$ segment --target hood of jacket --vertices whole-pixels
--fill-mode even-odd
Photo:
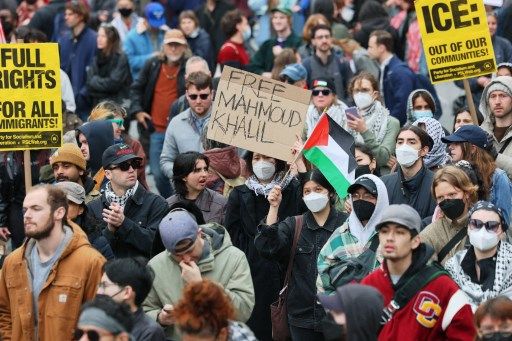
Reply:
[[[436,108],[436,104],[435,99],[429,91],[425,89],[417,89],[412,91],[409,95],[407,100],[406,111],[407,121],[411,123],[415,121],[417,121],[416,120],[413,115],[413,103],[412,99],[415,94],[420,91],[425,92],[428,94],[431,99],[434,106],[431,110],[432,110],[433,117],[435,117]]]
[[[357,284],[349,284],[341,287],[337,290],[337,294],[341,299],[346,317],[347,321],[347,340],[376,340],[380,329],[380,320],[384,306],[382,295],[373,287]]]
[[[370,174],[364,174],[358,178],[368,178],[377,186],[377,200],[374,212],[365,227],[361,223],[353,209],[349,215],[348,222],[351,235],[352,233],[358,240],[359,244],[365,245],[375,232],[375,227],[379,222],[382,216],[383,212],[389,205],[388,193],[385,185],[381,179],[374,175]],[[349,199],[351,204],[353,205],[352,199]]]
[[[446,262],[445,267],[453,279],[468,296],[473,306],[478,306],[480,303],[500,295],[504,295],[510,297],[512,294],[512,261],[512,245],[506,242],[502,241],[497,252],[494,284],[492,290],[487,290],[483,291],[481,285],[472,282],[469,275],[464,272],[461,264],[469,249],[467,249],[457,252],[454,256]]]
[[[241,172],[240,158],[237,151],[237,148],[233,146],[229,146],[224,148],[216,148],[208,150],[203,153],[205,155],[209,158],[210,163],[210,167],[227,179],[232,179],[236,178],[240,176]]]
[[[107,120],[105,121],[95,121],[86,123],[77,129],[78,132],[84,134],[89,144],[89,152],[90,158],[88,162],[88,167],[91,171],[91,176],[94,176],[98,170],[102,167],[102,156],[104,151],[110,146],[114,144],[114,140],[112,123]]]
[[[204,246],[209,248],[208,253],[203,255],[203,257],[196,263],[202,273],[213,270],[216,256],[228,248],[233,246],[230,237],[225,228],[221,225],[217,223],[207,223],[209,224],[199,225],[202,230],[203,237],[205,240],[205,244],[208,243],[209,244]]]
[[[430,169],[437,166],[443,166],[448,163],[451,159],[449,155],[446,151],[447,150],[447,146],[441,139],[445,137],[445,133],[441,124],[436,118],[423,117],[413,122],[413,125],[417,126],[421,123],[425,124],[426,133],[432,138],[433,142],[433,146],[426,156],[423,157],[424,166]]]
[[[504,76],[499,76],[493,79],[492,79],[490,83],[484,88],[480,102],[479,107],[480,112],[484,115],[485,119],[484,118],[484,123],[489,120],[493,126],[495,121],[495,120],[490,107],[488,99],[489,95],[488,90],[492,85],[497,83],[502,85],[507,88],[509,93],[512,94],[512,77]]]

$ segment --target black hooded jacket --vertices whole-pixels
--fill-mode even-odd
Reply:
[[[114,144],[114,140],[112,122],[108,121],[95,121],[86,123],[77,129],[77,132],[84,134],[89,145],[89,154],[90,158],[87,165],[91,175],[94,176],[102,166],[102,156],[104,151],[110,146]]]

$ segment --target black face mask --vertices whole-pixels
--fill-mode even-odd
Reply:
[[[359,199],[361,200],[353,201],[353,209],[356,215],[359,219],[361,221],[368,221],[371,217],[373,215],[375,208],[376,205],[372,203],[365,200]]]
[[[329,312],[326,317],[322,321],[322,329],[325,341],[346,341],[346,334],[345,327],[336,323]]]
[[[499,332],[494,332],[496,333],[487,334],[481,337],[481,340],[488,341],[512,341],[512,335],[511,333]]]
[[[369,165],[358,165],[355,171],[355,178],[357,178],[362,175],[368,174],[372,174],[371,170]]]
[[[465,208],[465,204],[463,200],[464,199],[446,199],[439,203],[440,207],[446,217],[452,220],[457,218],[461,216],[463,213]]]
[[[129,8],[119,8],[118,10],[122,17],[128,17],[133,13],[133,9]]]

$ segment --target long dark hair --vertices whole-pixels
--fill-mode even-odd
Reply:
[[[308,181],[313,181],[318,184],[327,189],[329,193],[329,201],[331,205],[335,205],[334,204],[337,198],[336,192],[334,188],[331,184],[325,177],[319,169],[315,168],[301,176],[301,190],[303,190],[305,185]]]
[[[113,25],[109,24],[101,24],[98,30],[103,29],[107,38],[107,43],[106,47],[102,50],[102,54],[106,56],[109,56],[115,53],[117,53],[121,51],[120,44],[120,38],[119,34],[117,30]]]

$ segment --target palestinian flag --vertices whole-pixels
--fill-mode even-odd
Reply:
[[[319,169],[334,188],[340,198],[346,197],[348,188],[354,180],[355,172],[357,165],[354,155],[354,137],[346,131],[340,126],[328,115],[325,112],[320,118],[311,135],[305,143],[302,151],[304,156],[314,165]]]

